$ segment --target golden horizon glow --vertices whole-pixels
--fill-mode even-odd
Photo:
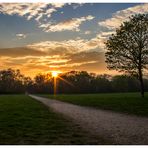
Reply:
[[[57,71],[52,71],[52,77],[58,77],[59,72]]]

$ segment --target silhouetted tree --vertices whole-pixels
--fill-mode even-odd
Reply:
[[[24,92],[24,88],[23,81],[24,77],[20,72],[20,70],[6,69],[8,70],[4,70],[0,71],[0,92],[3,93],[19,93]]]
[[[34,85],[34,81],[29,77],[24,77],[23,84],[25,88],[25,91],[29,93],[32,93],[34,90],[33,91],[34,87],[33,89]]]
[[[113,77],[111,81],[112,89],[114,92],[133,92],[138,91],[139,85],[138,80],[135,78],[130,76],[124,75],[117,75]]]
[[[60,80],[59,83],[59,89],[60,93],[63,89],[67,92],[74,93],[90,93],[91,91],[91,79],[93,78],[92,75],[91,75],[85,71],[69,71],[71,72],[64,73],[59,76],[64,80]]]
[[[135,76],[139,79],[141,88],[141,94],[143,98],[144,96],[144,90],[143,75],[143,71],[146,67],[147,69],[148,59],[148,14],[138,14],[129,18],[129,21],[124,22],[120,27],[119,29],[116,29],[116,33],[111,36],[106,43],[107,51],[105,55],[106,57],[106,61],[109,69],[114,69],[120,71],[129,73]]]
[[[40,93],[52,93],[53,91],[53,83],[50,72],[49,74],[39,74],[35,76],[34,81],[34,86],[35,92]]]
[[[98,75],[93,79],[92,86],[95,93],[102,93],[111,92],[111,84],[109,80],[110,76],[108,75],[104,75],[106,74],[102,75]]]

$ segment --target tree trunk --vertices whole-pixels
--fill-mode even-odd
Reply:
[[[139,69],[139,78],[141,90],[141,96],[144,97],[144,87],[143,78],[142,71],[143,70]]]

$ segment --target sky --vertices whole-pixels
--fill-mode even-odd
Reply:
[[[45,73],[51,71],[59,71],[64,72],[72,70],[87,70],[85,71],[101,74],[107,73],[108,74],[114,74],[118,72],[114,71],[108,70],[106,66],[104,54],[106,50],[104,42],[108,39],[111,34],[115,33],[115,29],[119,27],[121,23],[129,19],[129,16],[133,15],[137,13],[148,13],[148,3],[76,3],[0,3],[0,58],[1,60],[0,65],[0,69],[8,69],[6,68],[20,69],[23,74],[33,77],[38,73]]]

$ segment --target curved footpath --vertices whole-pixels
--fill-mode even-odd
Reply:
[[[74,122],[78,123],[82,128],[90,132],[90,133],[98,135],[110,140],[111,141],[113,141],[113,144],[148,144],[148,118],[144,117],[141,117],[117,113],[110,111],[106,111],[98,109],[88,108],[90,107],[84,107],[63,102],[57,100],[49,99],[46,98],[33,95],[28,95],[31,97],[41,102],[47,106],[51,108],[56,112],[62,113],[64,115],[71,118]]]

